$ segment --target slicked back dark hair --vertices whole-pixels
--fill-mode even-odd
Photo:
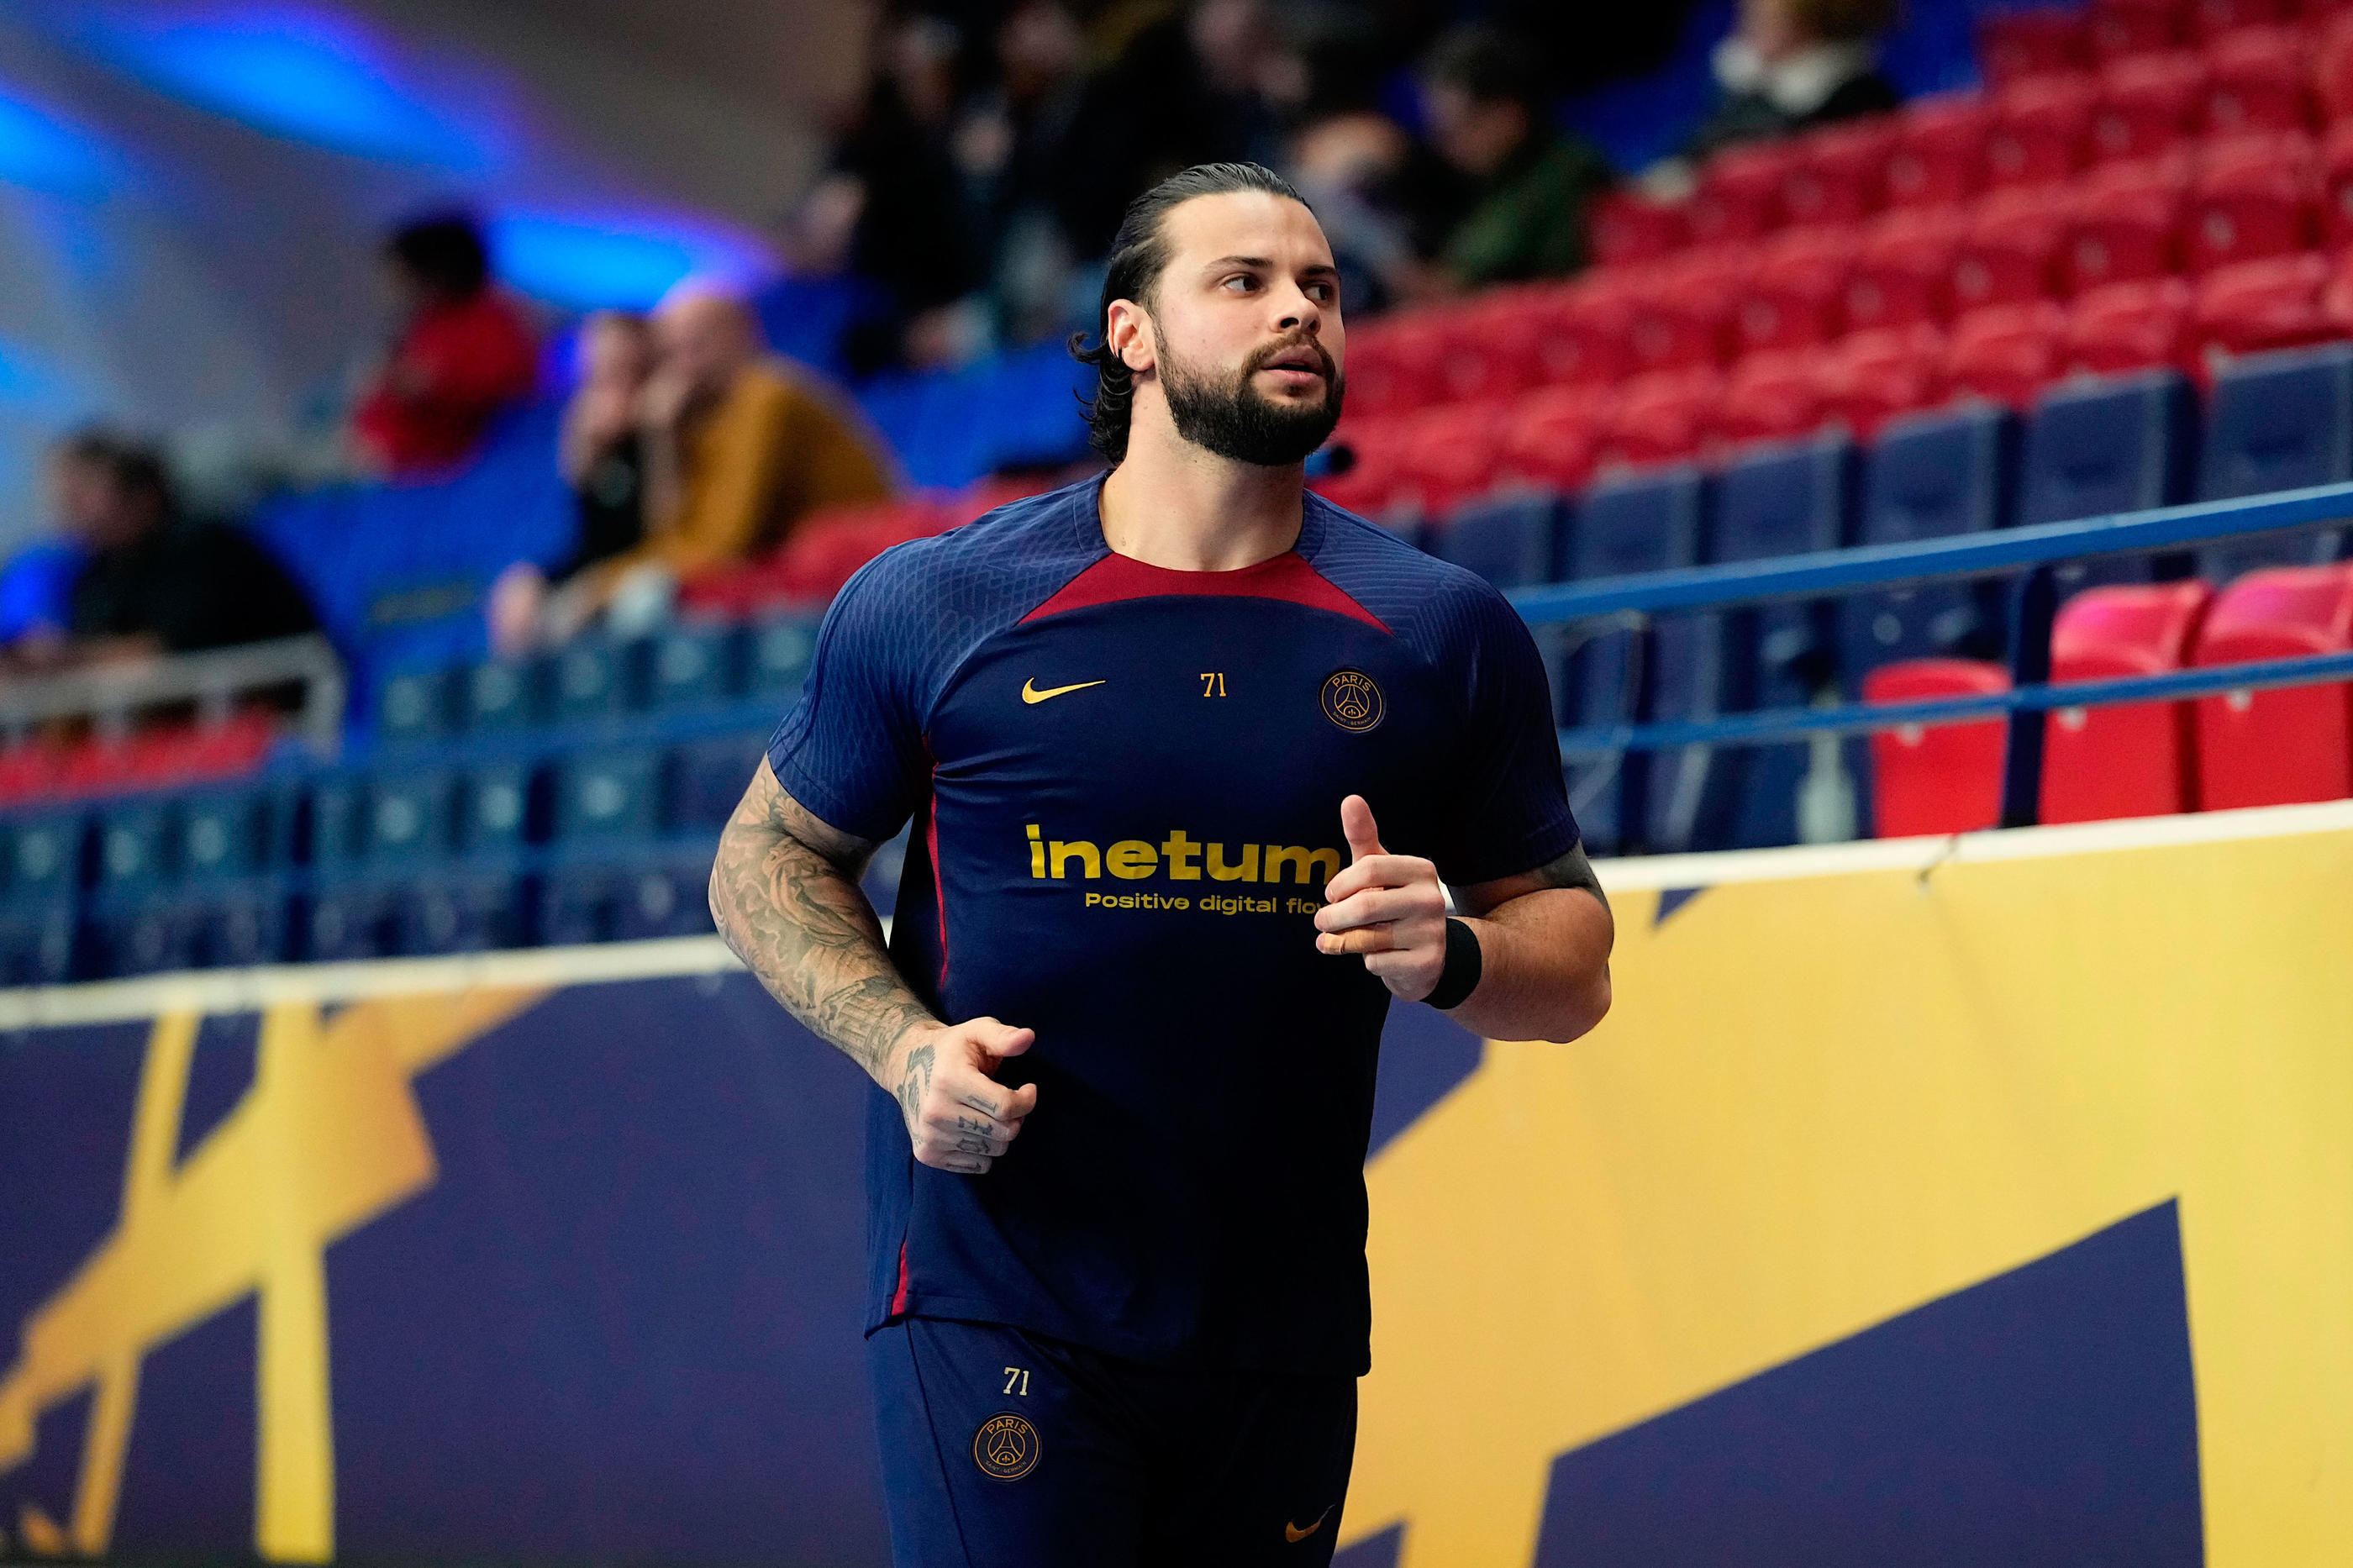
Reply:
[[[1096,368],[1098,381],[1094,398],[1082,401],[1090,426],[1089,446],[1113,466],[1124,460],[1128,447],[1134,375],[1108,343],[1108,315],[1113,301],[1124,299],[1150,307],[1150,297],[1170,258],[1165,218],[1176,207],[1196,197],[1247,192],[1265,193],[1307,205],[1289,183],[1271,170],[1251,163],[1218,163],[1196,165],[1166,178],[1137,197],[1128,207],[1113,243],[1102,293],[1093,346],[1089,348],[1086,332],[1075,333],[1069,342],[1073,357]]]

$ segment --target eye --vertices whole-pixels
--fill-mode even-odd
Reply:
[[[1221,286],[1228,289],[1235,289],[1239,284],[1239,291],[1250,291],[1259,288],[1259,280],[1253,274],[1240,273],[1232,276],[1225,279]]]

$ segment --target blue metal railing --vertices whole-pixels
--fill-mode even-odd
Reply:
[[[1632,613],[1697,612],[1791,600],[1814,600],[1928,582],[2021,573],[2010,598],[2010,690],[1887,705],[1847,703],[1563,731],[1563,755],[1577,757],[1704,745],[1759,745],[1819,734],[1847,734],[2008,716],[2009,734],[2001,816],[2002,826],[2027,826],[2038,819],[2043,716],[2050,710],[2189,697],[2218,691],[2308,684],[2353,677],[2353,654],[2339,653],[2057,686],[2049,684],[2049,646],[2057,601],[2051,568],[2058,563],[2108,554],[2150,552],[2263,535],[2309,531],[2353,521],[2353,482],[2235,500],[2196,503],[2064,523],[1984,532],[1901,545],[1870,546],[1797,556],[1517,589],[1508,595],[1532,626],[1564,625]]]

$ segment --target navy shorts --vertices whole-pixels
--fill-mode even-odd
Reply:
[[[877,1331],[868,1339],[895,1568],[1198,1568],[1199,1564],[1325,1567],[1333,1553],[1353,1456],[1357,1397],[1355,1378],[1149,1367],[1001,1325],[906,1318]]]

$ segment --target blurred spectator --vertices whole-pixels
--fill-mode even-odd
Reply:
[[[638,546],[645,533],[645,458],[638,428],[639,406],[655,362],[650,326],[644,317],[629,312],[598,311],[590,316],[580,330],[583,377],[565,410],[560,455],[562,473],[575,494],[579,532],[574,556],[553,575],[558,583],[590,566]]]
[[[1341,272],[1343,309],[1356,312],[1377,310],[1413,288],[1419,248],[1434,251],[1442,241],[1443,225],[1422,236],[1413,220],[1430,204],[1413,201],[1411,193],[1434,180],[1461,188],[1468,184],[1440,163],[1381,108],[1388,55],[1370,19],[1351,12],[1310,12],[1292,17],[1283,56],[1268,73],[1271,100],[1292,125],[1282,169],[1317,213]],[[1465,201],[1456,199],[1444,216],[1459,216]]]
[[[1018,0],[995,30],[996,80],[970,101],[955,129],[953,152],[976,226],[976,245],[987,266],[995,334],[1003,342],[1031,343],[1060,336],[1071,313],[1074,270],[1080,259],[1062,224],[1062,208],[1071,137],[1085,90],[1085,40],[1071,10],[1060,0]]]
[[[1895,88],[1876,68],[1876,39],[1894,20],[1897,0],[1741,0],[1738,26],[1717,47],[1712,62],[1719,90],[1718,102],[1693,136],[1686,153],[1694,160],[1735,142],[1774,138],[1827,123],[1894,110],[1901,100]]]
[[[544,596],[528,568],[512,569],[494,586],[490,608],[492,639],[502,650],[568,637],[602,614],[631,630],[664,614],[678,583],[780,544],[802,515],[825,507],[888,499],[892,489],[886,460],[855,413],[807,373],[762,353],[755,318],[743,299],[691,281],[673,290],[653,316],[654,367],[638,393],[634,413],[641,461],[642,538],[638,543],[597,561]]]
[[[152,448],[94,430],[69,438],[53,454],[48,476],[60,530],[80,551],[79,567],[59,582],[64,600],[57,614],[40,616],[9,648],[12,663],[20,670],[201,650],[289,636],[316,629],[316,616],[301,591],[270,554],[243,531],[227,524],[190,522],[180,517],[166,467]]]
[[[491,284],[486,244],[475,221],[459,214],[417,220],[396,232],[386,249],[388,275],[404,316],[393,350],[355,407],[353,435],[367,466],[396,478],[430,474],[459,463],[473,452],[498,412],[530,394],[536,378],[536,343],[516,304]]]
[[[1596,150],[1551,130],[1546,114],[1547,83],[1537,50],[1519,40],[1485,27],[1466,26],[1441,37],[1422,69],[1423,98],[1431,145],[1444,162],[1472,183],[1468,210],[1451,226],[1436,255],[1440,289],[1468,289],[1507,280],[1567,275],[1587,262],[1586,224],[1588,205],[1614,178],[1609,166]]]

